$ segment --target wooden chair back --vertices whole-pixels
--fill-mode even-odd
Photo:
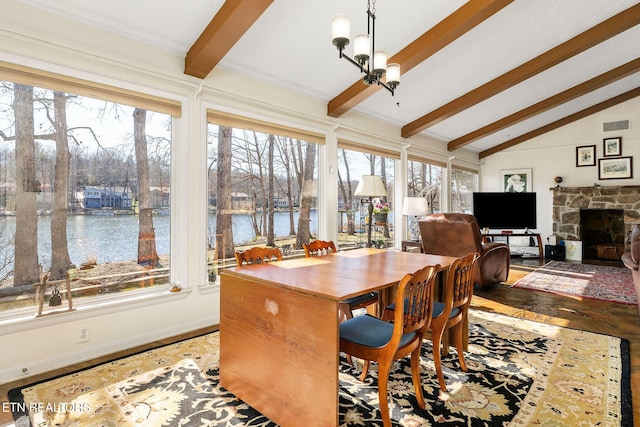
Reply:
[[[279,248],[254,247],[241,252],[235,252],[235,256],[238,268],[246,264],[256,264],[268,262],[275,260],[282,261],[282,254]]]
[[[411,274],[407,274],[401,281],[397,290],[396,299],[397,308],[394,314],[394,324],[399,326],[394,328],[394,334],[402,335],[408,333],[418,331],[421,335],[425,334],[431,323],[433,310],[433,288],[437,271],[440,269],[440,265],[428,266]]]
[[[473,295],[474,281],[474,272],[475,266],[479,257],[479,253],[471,253],[458,259],[451,264],[448,272],[444,298],[445,308],[445,312],[450,312],[454,308],[467,309],[470,304]]]
[[[336,247],[333,241],[316,240],[308,243],[302,244],[305,251],[305,257],[318,256],[327,255],[331,253],[336,253],[337,251]]]

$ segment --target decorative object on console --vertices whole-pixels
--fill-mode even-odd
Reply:
[[[627,157],[607,158],[598,159],[599,174],[598,179],[602,180],[611,179],[628,179],[633,178],[632,165],[632,156]]]
[[[558,188],[563,181],[563,178],[561,176],[557,176],[554,179],[554,181],[557,185]]]
[[[410,240],[414,241],[418,241],[420,237],[418,226],[417,222],[418,218],[428,213],[427,199],[424,197],[405,197],[403,203],[402,215],[406,216],[408,217],[409,235]]]
[[[622,155],[622,150],[621,145],[622,137],[616,137],[614,138],[607,138],[603,139],[603,157],[616,157]]]
[[[501,190],[505,192],[512,192],[519,193],[532,191],[532,169],[510,169],[508,170],[501,170],[500,173]]]
[[[382,197],[387,196],[386,187],[380,175],[363,175],[354,193],[355,196],[364,196],[368,198],[368,212],[367,235],[367,247],[372,247],[371,237],[373,217],[373,208],[372,197]]]
[[[596,165],[596,145],[589,145],[587,146],[580,146],[576,147],[576,167],[592,166]]]
[[[361,72],[365,74],[363,82],[368,85],[376,84],[384,87],[393,95],[396,88],[399,84],[400,76],[400,65],[396,63],[387,64],[388,55],[385,51],[379,50],[375,50],[375,0],[367,2],[367,34],[360,34],[355,37],[354,42],[354,58],[349,57],[344,51],[345,47],[350,43],[350,22],[348,17],[341,14],[334,17],[332,21],[332,43],[336,46],[339,51],[339,57],[345,59],[360,69]],[[382,81],[382,77],[386,74],[386,83]],[[373,53],[373,61],[369,60]]]

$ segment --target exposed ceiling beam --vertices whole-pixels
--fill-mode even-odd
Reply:
[[[273,0],[227,0],[191,47],[185,58],[185,74],[204,79],[209,73],[262,14],[273,2]]]
[[[479,153],[479,158],[483,158],[531,139],[588,116],[634,98],[640,96],[640,88],[637,88],[597,104],[561,119],[517,137]]]
[[[404,126],[402,130],[402,136],[406,138],[414,135],[458,113],[495,95],[592,47],[640,23],[640,3],[623,11],[588,30],[508,72],[494,79]]]
[[[449,150],[454,150],[462,147],[484,137],[504,129],[574,99],[635,73],[640,70],[640,57],[625,64],[548,98],[510,115],[465,135],[450,141],[447,146]]]
[[[398,63],[404,74],[461,36],[514,1],[512,0],[478,0],[468,2],[389,59],[389,63]],[[379,90],[381,86],[375,85],[366,85],[360,79],[329,102],[327,108],[327,114],[332,117],[339,117]]]

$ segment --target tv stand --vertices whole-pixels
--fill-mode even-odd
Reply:
[[[539,252],[539,258],[542,262],[544,259],[544,252],[542,243],[542,239],[540,233],[526,232],[528,233],[513,233],[511,232],[507,233],[489,233],[483,234],[483,242],[492,241],[489,239],[496,237],[506,237],[506,243],[509,244],[509,237],[535,237],[537,240],[537,245]]]

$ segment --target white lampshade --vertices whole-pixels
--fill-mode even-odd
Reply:
[[[361,63],[365,62],[369,59],[370,55],[370,40],[368,34],[358,34],[354,39],[354,58]]]
[[[405,197],[403,202],[402,215],[409,216],[422,216],[427,214],[428,210],[427,199],[424,197]]]
[[[350,21],[347,15],[339,14],[334,17],[332,21],[332,40],[334,45],[337,45],[338,41],[342,41],[346,46],[349,42],[350,36]]]
[[[384,51],[378,50],[374,52],[373,63],[373,72],[382,75],[386,72],[387,66],[387,53]]]
[[[387,195],[386,187],[380,176],[376,175],[363,175],[353,195],[359,196],[376,197],[382,197]]]
[[[400,65],[396,63],[391,63],[387,65],[386,80],[388,84],[391,84],[398,85],[400,81]]]

